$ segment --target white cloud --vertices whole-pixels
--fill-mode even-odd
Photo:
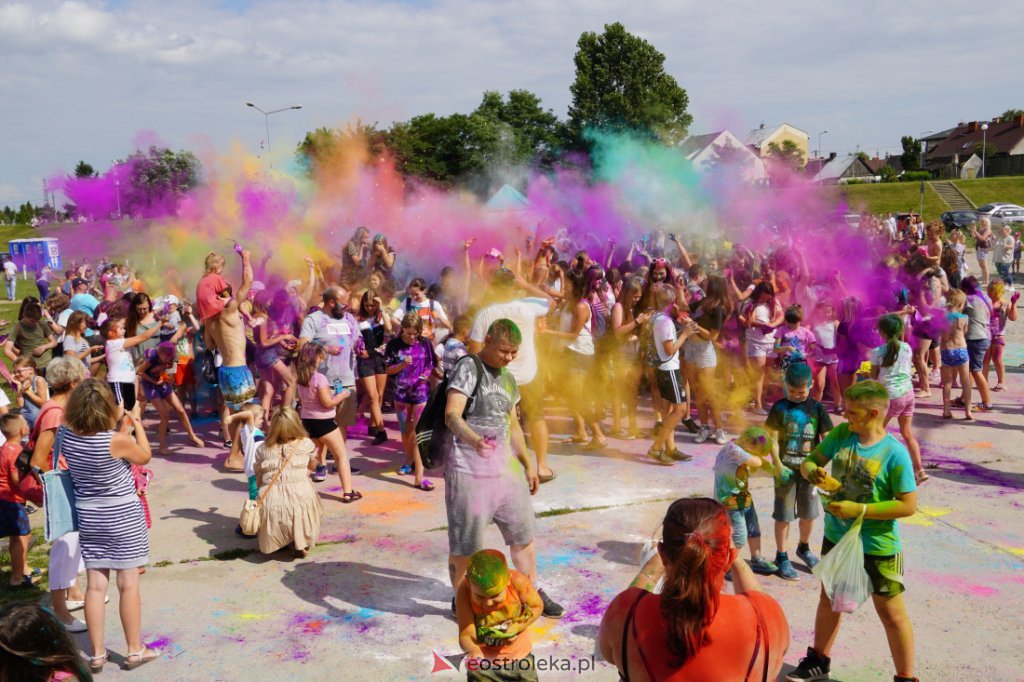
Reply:
[[[0,1],[0,95],[4,102],[4,164],[0,165],[0,183],[17,186],[24,199],[34,198],[40,178],[83,159],[99,167],[127,154],[136,131],[154,129],[173,146],[189,146],[198,133],[223,150],[234,137],[255,150],[265,136],[263,119],[243,105],[248,99],[266,108],[302,103],[301,112],[288,112],[271,118],[275,157],[288,154],[306,130],[355,118],[385,123],[419,113],[467,111],[476,106],[483,90],[524,87],[536,92],[562,117],[568,107],[576,41],[583,30],[600,31],[604,23],[619,21],[666,53],[666,67],[689,92],[697,133],[728,125],[740,135],[760,122],[787,121],[812,133],[829,128],[824,150],[896,148],[900,135],[945,127],[961,119],[989,116],[1022,104],[1018,65],[1024,52],[1015,36],[1019,22],[995,20],[960,2],[866,0],[856,4],[798,0],[770,9],[756,0],[616,2],[601,0],[374,2],[370,0],[256,0],[243,12],[200,0],[46,1],[12,3]]]

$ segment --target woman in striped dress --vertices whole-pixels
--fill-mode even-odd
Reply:
[[[149,543],[143,510],[131,473],[131,464],[144,465],[150,461],[151,451],[142,423],[137,416],[123,412],[115,402],[109,387],[103,381],[88,379],[73,390],[65,409],[66,424],[61,451],[67,461],[75,491],[81,550],[87,572],[85,615],[93,651],[90,666],[94,672],[99,672],[107,660],[104,638],[104,604],[111,568],[117,571],[117,585],[120,595],[120,614],[128,648],[125,667],[131,669],[157,658],[160,654],[149,649],[141,642],[141,599],[139,587],[139,568],[148,563]]]

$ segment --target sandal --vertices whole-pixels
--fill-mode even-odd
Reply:
[[[139,652],[129,652],[124,663],[124,669],[129,670],[133,670],[160,657],[161,653],[145,647]]]
[[[923,469],[915,472],[915,481],[918,486],[930,479],[927,473]]]
[[[97,656],[87,657],[89,662],[89,666],[91,673],[96,674],[100,673],[105,665],[108,661],[108,652],[104,651],[103,655]]]
[[[978,403],[974,408],[975,410],[983,412],[988,412],[994,409],[991,404],[983,403]]]
[[[1004,385],[1002,384],[998,384],[992,388],[992,391],[1001,392],[1006,390]]]
[[[538,475],[539,482],[542,484],[550,482],[557,478],[557,473],[553,469],[549,475],[539,474]]]
[[[362,494],[354,490],[350,492],[343,493],[342,498],[342,502],[347,504],[358,500],[363,498]]]
[[[588,442],[588,438],[584,437],[572,436],[560,440],[561,444],[569,445],[572,444],[584,444]]]
[[[962,398],[960,397],[956,397],[958,398],[953,399],[951,403],[953,407],[964,407],[964,402]]]
[[[24,575],[20,583],[9,583],[9,589],[18,590],[30,588],[34,587],[37,583],[38,579],[31,575]]]
[[[615,438],[621,440],[636,440],[636,435],[624,429],[618,429],[610,435]]]
[[[400,467],[396,472],[400,475],[408,475],[413,473],[413,466],[407,464]]]
[[[608,440],[600,441],[596,440],[592,440],[583,446],[583,450],[589,451],[593,451],[602,450],[608,447]]]
[[[435,489],[435,485],[427,479],[423,479],[421,483],[417,487],[424,491],[432,491]]]

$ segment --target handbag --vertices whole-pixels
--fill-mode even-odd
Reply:
[[[79,528],[74,489],[70,471],[59,469],[58,464],[67,427],[61,425],[56,435],[53,449],[51,470],[43,473],[40,477],[44,494],[45,522],[45,537],[47,541],[52,541]]]
[[[277,482],[287,465],[292,455],[290,451],[283,461],[281,467],[270,483],[264,490],[257,500],[246,499],[240,514],[239,523],[243,533],[250,536],[258,534],[260,526],[260,518],[259,509],[263,504],[269,492]]]

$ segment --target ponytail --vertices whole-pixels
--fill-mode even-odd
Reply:
[[[898,315],[888,314],[879,319],[878,325],[878,329],[883,338],[886,339],[886,351],[882,361],[882,367],[890,367],[894,365],[898,357],[901,344],[900,337],[904,329],[904,325],[902,320]]]
[[[708,630],[718,611],[725,570],[732,555],[729,545],[730,527],[724,508],[713,499],[689,499],[675,501],[666,514],[663,546],[666,562],[665,582],[660,597],[660,610],[666,625],[667,646],[671,654],[682,664],[695,655],[709,642]]]

